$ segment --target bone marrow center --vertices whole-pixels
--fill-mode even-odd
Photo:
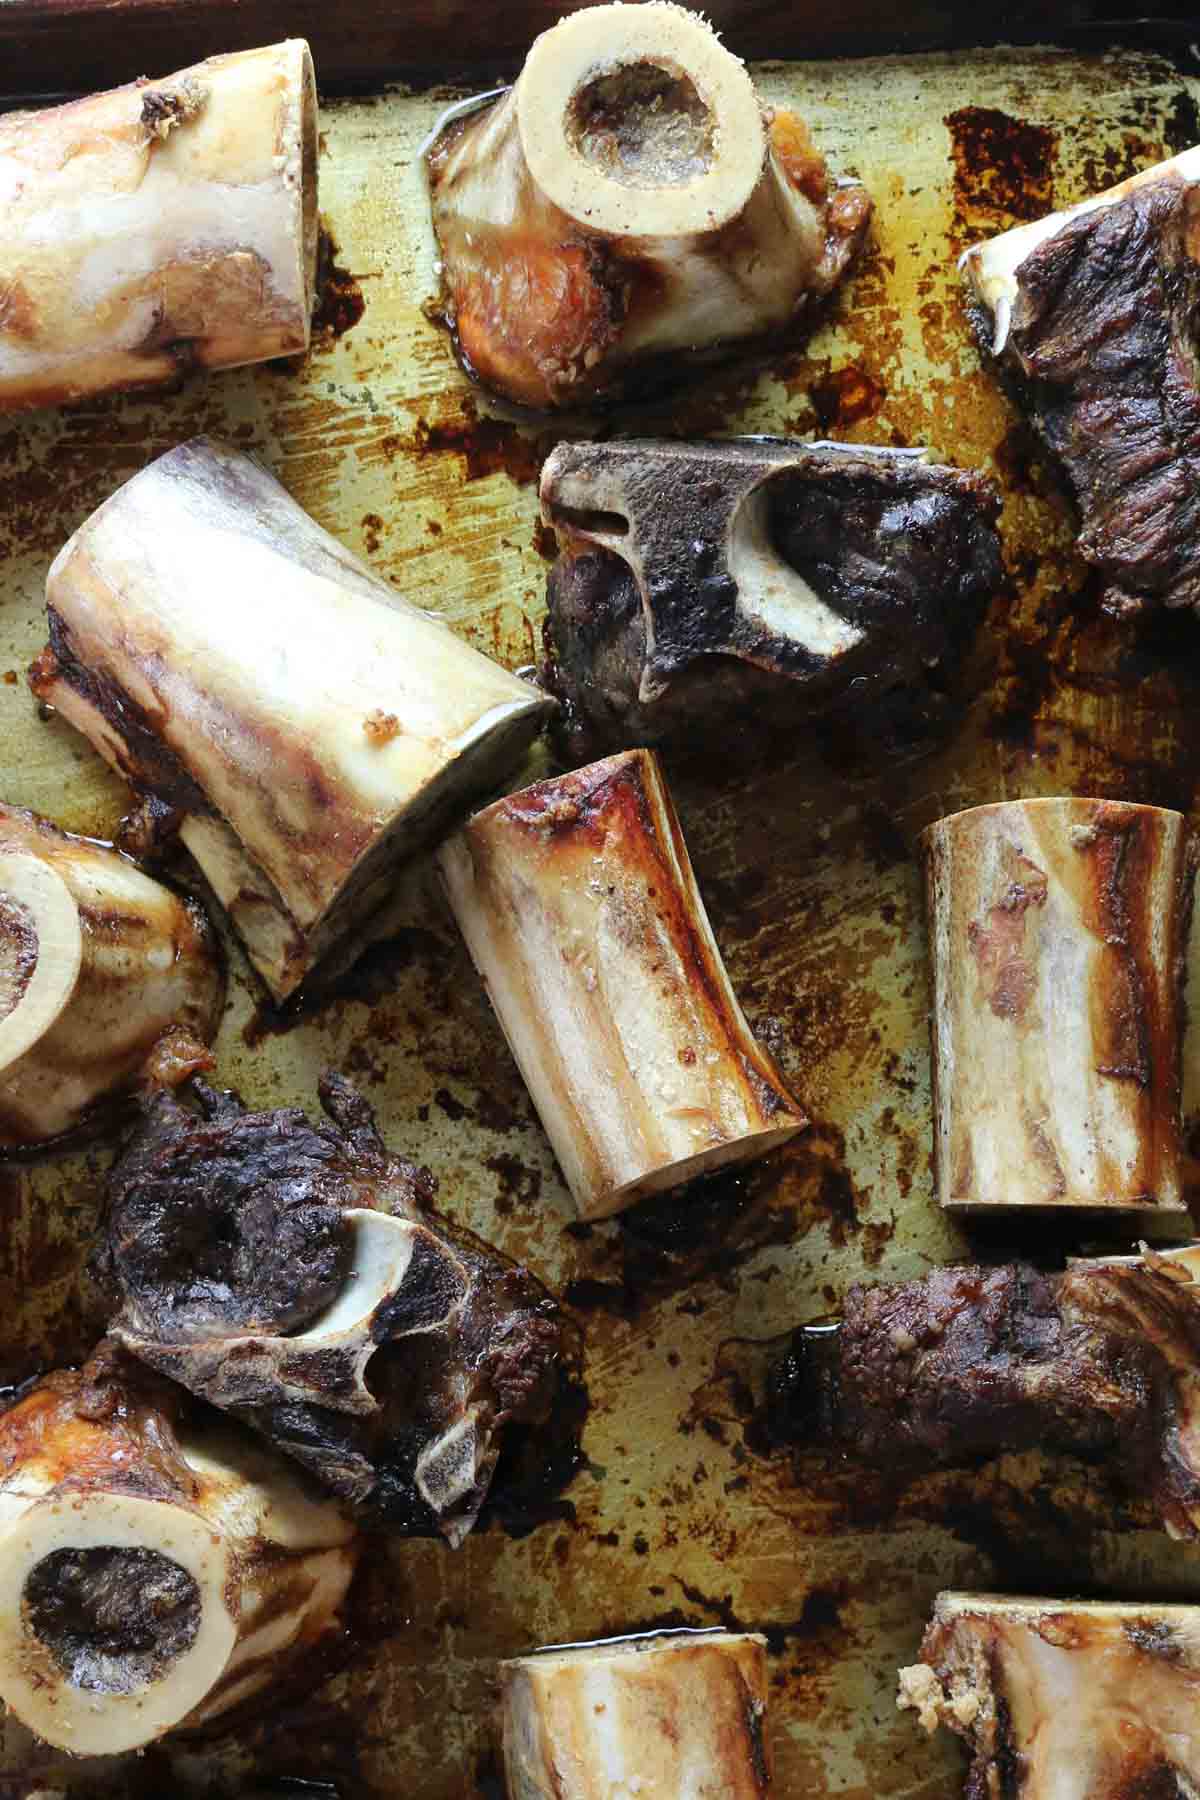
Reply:
[[[568,105],[565,126],[568,145],[589,165],[621,185],[637,188],[684,186],[709,172],[714,159],[715,120],[689,76],[674,67],[638,60],[593,77],[578,88]]]
[[[34,1567],[25,1583],[21,1604],[26,1627],[47,1649],[72,1686],[105,1693],[130,1693],[160,1678],[195,1641],[201,1621],[201,1594],[195,1579],[178,1564],[155,1550],[103,1546],[53,1551]]]
[[[0,1019],[8,1016],[22,1000],[36,967],[38,955],[38,933],[32,912],[25,904],[9,894],[0,894]]]

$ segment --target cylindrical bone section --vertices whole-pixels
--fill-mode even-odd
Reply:
[[[274,996],[286,998],[320,957],[386,894],[394,862],[445,828],[514,765],[554,703],[464,643],[439,620],[411,605],[314,522],[266,471],[242,453],[198,438],[151,463],[88,518],[56,558],[46,582],[51,644],[32,671],[33,691],[67,717],[136,787],[181,819],[180,831]]]
[[[657,1634],[544,1651],[503,1664],[501,1713],[506,1780],[512,1800],[607,1800],[620,1793],[687,1797],[691,1800],[761,1800],[771,1786],[772,1758],[766,1729],[767,1689],[765,1639],[714,1631]]]
[[[0,1699],[29,1729],[49,1743],[85,1757],[144,1746],[181,1723],[199,1724],[242,1702],[285,1673],[299,1674],[324,1638],[335,1629],[357,1555],[353,1530],[335,1504],[311,1499],[294,1474],[228,1427],[189,1423],[178,1391],[102,1350],[83,1371],[52,1374],[0,1420]]]
[[[0,805],[0,1149],[32,1148],[92,1124],[103,1104],[130,1090],[164,1044],[177,1081],[208,1061],[204,1047],[216,1032],[224,981],[214,934],[199,904],[176,895],[109,848],[72,836],[31,814]]]
[[[451,904],[582,1216],[612,1215],[648,1194],[672,1189],[721,1166],[756,1159],[794,1136],[807,1122],[771,1059],[750,1032],[715,943],[659,762],[652,752],[631,750],[509,796],[477,815],[438,853]]]
[[[317,101],[311,57],[303,39],[216,57],[162,80],[138,82],[54,109],[0,119],[0,238],[5,248],[0,284],[0,409],[57,404],[110,390],[161,385],[193,367],[229,367],[298,351],[308,346],[317,262]]]
[[[1194,875],[1185,820],[1160,808],[1083,798],[1047,798],[985,805],[938,821],[923,834],[934,996],[935,1160],[941,1203],[966,1210],[1029,1207],[1180,1211],[1182,981]]]
[[[700,17],[672,4],[596,6],[568,16],[534,42],[515,87],[474,113],[456,107],[433,139],[426,158],[447,315],[466,366],[486,385],[519,404],[550,410],[619,388],[636,368],[654,359],[707,353],[788,326],[808,299],[828,295],[862,242],[871,208],[862,187],[848,183],[830,196],[825,166],[800,119],[762,109],[746,69]]]

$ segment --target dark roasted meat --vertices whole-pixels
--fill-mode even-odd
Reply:
[[[1200,607],[1200,179],[1200,156],[1192,150],[1063,215],[1019,229],[972,250],[964,262],[976,299],[981,340],[997,356],[1020,401],[1065,472],[1080,514],[1079,550],[1103,574],[1108,608],[1121,613],[1149,606]]]
[[[783,1441],[829,1443],[858,1458],[916,1472],[924,1466],[1035,1448],[1101,1460],[1125,1489],[1150,1496],[1172,1535],[1200,1535],[1200,1289],[1194,1281],[1195,1252],[1076,1263],[1059,1275],[1042,1275],[1027,1264],[943,1268],[908,1283],[850,1289],[840,1327],[799,1330],[772,1379],[773,1432]]]
[[[886,728],[889,714],[909,736],[927,734],[947,710],[947,693],[1001,574],[995,490],[980,476],[930,464],[918,453],[744,439],[691,444],[652,440],[560,445],[545,464],[541,484],[543,518],[558,534],[560,554],[549,576],[546,633],[549,683],[566,705],[568,743],[575,758],[618,746],[710,740],[714,726],[745,725],[755,739],[767,728],[787,729],[841,706]]]
[[[135,1355],[262,1433],[349,1502],[403,1530],[460,1540],[471,1527],[486,1494],[507,1422],[537,1423],[546,1416],[561,1347],[557,1311],[521,1270],[429,1217],[434,1184],[426,1172],[387,1154],[367,1105],[343,1079],[329,1074],[319,1088],[329,1122],[314,1126],[299,1109],[249,1113],[235,1097],[195,1084],[199,1114],[160,1094],[111,1177],[105,1261],[122,1303],[112,1332]]]

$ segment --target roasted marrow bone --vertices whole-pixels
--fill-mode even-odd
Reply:
[[[807,1123],[766,1051],[754,1039],[721,962],[657,757],[640,749],[618,755],[505,798],[478,814],[438,854],[450,902],[582,1216],[603,1217],[723,1165],[754,1160],[793,1137]]]
[[[222,368],[300,351],[308,346],[317,260],[317,98],[308,44],[296,40],[217,57],[159,81],[144,80],[54,109],[0,118],[0,239],[6,248],[0,283],[0,409],[55,404],[110,390],[163,384],[194,366]]]
[[[1077,205],[973,247],[962,260],[981,336],[1065,473],[1080,514],[1079,550],[1104,579],[1106,604],[1112,611],[1200,606],[1200,367],[1197,360],[1196,320],[1200,294],[1200,145]]]
[[[519,404],[544,411],[594,401],[694,357],[708,357],[794,325],[836,286],[865,237],[871,204],[859,184],[832,185],[802,120],[761,106],[746,70],[698,15],[658,1],[645,6],[604,5],[567,17],[536,40],[514,87],[472,111],[456,106],[433,135],[425,157],[446,313],[466,368],[490,389]]]
[[[967,1211],[1030,1206],[1180,1212],[1180,1070],[1183,976],[1195,867],[1183,816],[1158,808],[1090,799],[1052,798],[984,805],[939,821],[923,834],[934,992],[935,1165],[941,1203]]]
[[[1086,1800],[1094,1796],[1186,1796],[1200,1790],[1200,1732],[1194,1695],[1200,1672],[1200,1607],[1153,1602],[1075,1601],[944,1592],[938,1596],[917,1664],[900,1671],[899,1707],[914,1711],[927,1732],[944,1725],[966,1740],[973,1756],[967,1794],[1004,1794],[1018,1800]]]
[[[832,1445],[854,1458],[909,1473],[989,1455],[1038,1449],[1098,1460],[1125,1492],[1150,1503],[1171,1536],[1200,1536],[1200,1246],[1180,1250],[1114,1259],[1081,1259],[1059,1274],[1043,1275],[1027,1264],[946,1267],[911,1282],[850,1288],[840,1324],[799,1329],[774,1374],[770,1407],[774,1435],[783,1442]]]
[[[68,834],[30,813],[0,805],[0,1150],[31,1149],[103,1121],[106,1104],[120,1099],[153,1066],[167,1079],[179,1080],[209,1061],[205,1047],[215,1033],[223,995],[223,973],[214,936],[200,905],[175,894],[105,846]]]
[[[111,1175],[105,1261],[122,1304],[111,1333],[131,1354],[262,1433],[348,1503],[394,1527],[459,1543],[470,1530],[487,1493],[508,1422],[539,1423],[548,1411],[560,1345],[559,1315],[520,1271],[428,1219],[432,1178],[385,1150],[368,1107],[341,1078],[330,1075],[319,1088],[329,1123],[313,1126],[299,1109],[248,1113],[236,1098],[196,1084],[197,1114],[164,1092],[148,1103],[145,1122]]]
[[[295,1472],[215,1415],[201,1416],[188,1397],[105,1345],[82,1371],[51,1374],[0,1419],[0,1698],[38,1737],[81,1756],[136,1749],[182,1723],[201,1724],[254,1695],[280,1676],[302,1674],[321,1640],[342,1628],[339,1611],[357,1558],[354,1530],[333,1501],[314,1498]]]
[[[889,704],[932,725],[947,709],[946,683],[953,679],[1001,574],[996,491],[980,476],[928,464],[925,453],[747,439],[695,444],[653,440],[559,445],[544,465],[541,480],[542,519],[557,532],[560,553],[549,576],[546,636],[551,686],[563,700],[571,749],[580,756],[625,745],[710,740],[714,727],[749,722],[754,738],[770,723],[785,729],[852,696],[855,709],[871,708],[873,724],[886,725]]]
[[[690,1800],[760,1800],[771,1786],[772,1758],[766,1729],[767,1675],[764,1638],[716,1631],[684,1631],[545,1650],[501,1665],[503,1752],[509,1793],[517,1800],[612,1800],[618,1795],[688,1796]]]
[[[410,605],[310,519],[265,470],[241,453],[202,438],[178,447],[145,468],[87,519],[54,561],[46,584],[51,642],[30,677],[36,694],[67,717],[179,830],[276,999],[289,995],[321,956],[386,894],[391,868],[512,767],[554,703],[462,642],[438,620]]]

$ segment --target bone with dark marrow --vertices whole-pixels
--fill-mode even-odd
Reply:
[[[340,1611],[358,1553],[353,1527],[335,1502],[312,1491],[296,1472],[215,1414],[201,1414],[188,1397],[105,1344],[83,1370],[51,1374],[0,1419],[0,1699],[39,1738],[82,1757],[137,1749],[181,1724],[200,1725],[239,1705],[283,1676],[302,1676],[322,1642],[343,1628]]]
[[[213,931],[199,905],[165,888],[108,847],[71,835],[26,811],[0,805],[0,1150],[32,1149],[103,1122],[107,1111],[153,1070],[158,1080],[177,1081],[210,1061],[206,1047],[216,1030],[223,994],[223,972]]]
[[[939,1593],[917,1664],[900,1671],[899,1707],[913,1711],[930,1733],[942,1724],[965,1740],[973,1757],[966,1794],[1002,1794],[1009,1800],[1131,1800],[1143,1796],[1187,1796],[1200,1790],[1200,1713],[1195,1700],[1200,1674],[1200,1606],[1151,1602],[1083,1601],[952,1592]]]
[[[913,1478],[932,1467],[962,1465],[977,1457],[1034,1451],[1079,1456],[1103,1468],[1118,1492],[1147,1507],[1172,1537],[1200,1537],[1200,1244],[1126,1257],[1077,1259],[1061,1272],[1044,1275],[1027,1263],[949,1266],[905,1283],[850,1287],[840,1323],[800,1328],[773,1373],[769,1409],[773,1436],[783,1443],[832,1446],[851,1458]]]
[[[1160,808],[1083,798],[1046,798],[977,807],[936,822],[923,833],[934,993],[935,1159],[938,1192],[944,1205],[970,1211],[1031,1206],[1180,1212],[1180,1074],[1183,978],[1195,867],[1183,816]]]
[[[833,184],[802,120],[762,105],[745,68],[699,16],[657,0],[652,5],[600,5],[565,18],[534,42],[515,87],[475,111],[455,107],[434,134],[425,154],[446,315],[467,370],[498,394],[527,407],[552,410],[606,397],[698,358],[707,359],[792,327],[835,288],[865,238],[871,203],[858,183]]]
[[[303,39],[217,57],[158,81],[140,81],[50,110],[0,117],[0,239],[6,247],[0,281],[0,409],[57,404],[110,390],[162,385],[192,367],[228,367],[301,351],[308,346],[317,264],[317,100],[311,57]]]
[[[515,764],[554,703],[461,641],[439,619],[412,606],[314,522],[258,464],[239,452],[201,437],[157,459],[101,505],[60,552],[46,582],[51,641],[30,677],[36,694],[63,714],[176,825],[274,996],[281,1000],[387,894],[396,862],[439,833]]]
[[[1196,314],[1200,283],[1200,144],[1076,205],[975,246],[962,259],[981,339],[1064,472],[1080,516],[1079,551],[1103,576],[1106,606],[1119,614],[1151,607],[1200,607],[1200,375],[1196,346]]]
[[[773,1760],[766,1726],[767,1682],[765,1639],[756,1635],[709,1631],[682,1631],[548,1649],[501,1664],[503,1749],[508,1791],[514,1800],[615,1800],[626,1795],[688,1796],[690,1800],[758,1800],[769,1791]]]
[[[993,486],[978,475],[930,464],[925,453],[748,440],[706,443],[632,441],[558,445],[541,476],[542,517],[558,535],[559,555],[549,577],[546,636],[551,684],[563,700],[571,749],[580,756],[629,744],[710,741],[714,727],[747,725],[754,740],[771,724],[785,729],[851,698],[857,714],[869,709],[873,732],[885,735],[890,710],[927,730],[948,710],[946,693],[1002,574]]]
[[[507,1424],[543,1422],[549,1409],[560,1349],[560,1315],[522,1271],[429,1218],[432,1178],[385,1150],[368,1107],[343,1080],[331,1074],[319,1089],[329,1122],[314,1127],[299,1109],[247,1113],[236,1097],[196,1085],[197,1113],[166,1092],[149,1102],[145,1123],[110,1176],[106,1263],[122,1302],[111,1332],[134,1356],[257,1430],[355,1508],[395,1528],[460,1543],[473,1526],[490,1484]]]
[[[723,1166],[755,1160],[792,1138],[807,1122],[771,1059],[750,1031],[713,938],[673,805],[653,752],[629,751],[507,797],[478,814],[439,851],[439,862],[454,912],[583,1218],[603,1217]]]

